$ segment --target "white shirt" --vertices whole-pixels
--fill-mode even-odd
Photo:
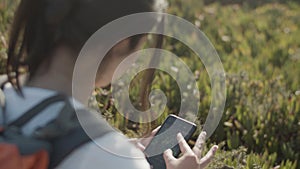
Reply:
[[[132,144],[128,140],[125,136],[120,133],[115,132],[111,132],[91,142],[85,144],[76,149],[61,162],[57,169],[117,169],[121,168],[128,169],[150,169],[150,167],[144,156],[143,152],[138,149]],[[53,91],[39,88],[25,87],[23,88],[24,98],[20,97],[12,88],[6,88],[4,91],[6,100],[7,114],[7,121],[10,122],[15,120],[32,107],[34,106],[44,99],[56,93]],[[64,103],[55,103],[29,121],[22,129],[22,130],[25,135],[29,135],[37,128],[46,124],[57,116],[59,111],[62,107]],[[2,122],[2,114],[1,112],[0,121],[0,125]]]

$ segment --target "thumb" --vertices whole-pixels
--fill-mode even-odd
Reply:
[[[163,156],[166,163],[167,164],[171,162],[172,161],[176,160],[176,158],[174,157],[171,149],[167,149],[164,153]]]

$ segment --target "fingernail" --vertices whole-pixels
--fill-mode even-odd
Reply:
[[[183,136],[180,132],[177,134],[177,139],[180,140],[184,137]]]
[[[164,154],[166,154],[172,150],[170,149],[168,149],[164,151]]]
[[[135,145],[138,145],[136,146],[143,150],[145,149],[145,146],[139,142]]]
[[[215,153],[218,149],[218,146],[216,144],[213,148],[213,150]]]

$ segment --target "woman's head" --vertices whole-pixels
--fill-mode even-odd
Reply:
[[[17,10],[12,28],[8,53],[8,59],[7,72],[10,80],[14,85],[18,87],[18,71],[19,67],[25,64],[28,68],[31,77],[35,75],[40,65],[46,61],[51,60],[51,55],[57,47],[62,45],[66,46],[71,50],[77,53],[79,52],[81,48],[91,35],[104,25],[120,17],[134,13],[155,11],[155,0],[111,0],[107,1],[103,0],[21,0],[20,6]],[[130,45],[133,49],[137,45],[142,35],[138,35],[130,38]]]

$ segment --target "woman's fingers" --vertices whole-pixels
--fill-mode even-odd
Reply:
[[[172,150],[171,149],[167,149],[164,153],[163,156],[166,163],[167,164],[171,162],[172,161],[177,160],[173,155]]]
[[[159,125],[157,128],[152,131],[150,136],[146,138],[136,139],[137,138],[130,139],[128,140],[132,143],[139,149],[142,151],[146,150],[145,149],[153,138],[159,129],[160,127]]]
[[[145,149],[145,146],[141,143],[139,139],[133,138],[128,140],[130,141],[129,142],[136,146],[136,147],[142,151],[146,150]]]
[[[215,144],[203,158],[200,158],[204,145],[206,134],[205,132],[202,132],[198,138],[195,146],[192,150],[187,143],[181,133],[177,133],[177,138],[180,149],[183,154],[184,155],[177,159],[174,157],[171,149],[166,150],[163,155],[167,168],[177,169],[180,168],[198,168],[205,168],[212,160],[218,148],[219,147]]]
[[[204,157],[200,159],[200,168],[205,168],[212,160],[218,148],[217,144],[216,146],[215,144]]]
[[[134,145],[136,145],[136,147],[142,151],[145,151],[145,146],[139,142],[138,142]]]
[[[149,136],[145,138],[140,139],[140,143],[145,147],[147,147],[148,146],[150,142],[153,138],[160,128],[162,126],[159,126],[153,130],[150,135],[151,136]]]
[[[206,132],[201,132],[197,139],[197,140],[194,147],[193,148],[194,153],[196,154],[199,159],[201,158],[203,149],[205,142],[206,136]]]
[[[177,134],[177,138],[179,145],[180,149],[183,154],[188,153],[193,153],[191,149],[185,140],[181,133],[179,133]]]
[[[155,137],[155,135],[160,128],[162,126],[158,126],[158,127],[154,129],[151,133],[152,138],[154,135]]]

